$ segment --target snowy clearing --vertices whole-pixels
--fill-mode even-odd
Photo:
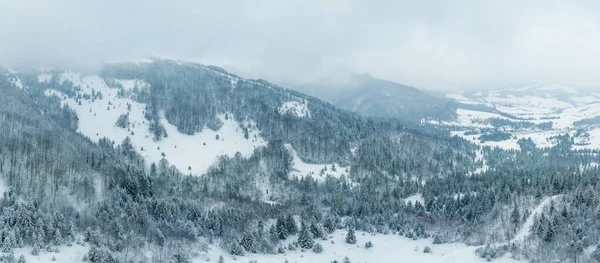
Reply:
[[[405,203],[409,203],[409,202],[414,205],[417,201],[422,204],[424,204],[424,199],[421,193],[417,193],[417,194],[412,195],[404,199]]]
[[[132,79],[115,79],[123,88],[126,91],[131,91],[135,89],[140,89],[149,88],[149,84],[142,80]]]
[[[323,180],[329,175],[338,178],[343,175],[348,175],[351,167],[341,167],[338,163],[324,164],[312,164],[306,163],[298,156],[296,151],[293,148],[291,144],[285,144],[286,150],[287,148],[292,156],[293,160],[293,170],[290,174],[290,176],[294,176],[300,178],[307,176],[311,176],[316,180]]]
[[[75,243],[70,246],[63,245],[56,247],[59,251],[58,253],[54,252],[48,252],[44,250],[40,250],[40,254],[36,256],[31,254],[32,248],[30,247],[16,248],[13,250],[14,256],[18,259],[22,254],[25,258],[27,263],[48,263],[52,262],[69,263],[76,263],[83,262],[83,258],[89,250],[89,246],[76,244]]]
[[[299,102],[295,101],[289,101],[285,102],[279,107],[278,112],[283,115],[284,114],[291,114],[293,115],[301,118],[306,117],[310,118],[310,112],[308,108],[307,102],[305,99],[304,103]]]
[[[338,230],[332,234],[328,240],[315,240],[323,246],[323,253],[317,254],[310,250],[303,252],[299,249],[292,251],[286,249],[286,253],[274,255],[268,254],[249,254],[235,258],[218,247],[212,246],[208,252],[201,252],[199,256],[193,259],[193,263],[209,262],[217,262],[222,255],[226,262],[244,262],[255,261],[259,263],[281,263],[287,261],[291,263],[298,262],[313,262],[317,263],[338,261],[343,263],[346,256],[353,262],[404,262],[437,263],[443,262],[450,263],[482,263],[488,261],[477,256],[474,252],[477,248],[458,243],[446,244],[433,244],[433,238],[414,240],[401,236],[391,234],[387,235],[379,234],[374,235],[356,230],[357,244],[353,245],[345,243],[346,230]],[[505,256],[492,262],[505,263],[522,262]],[[372,248],[366,249],[364,244],[370,240],[373,244]],[[423,253],[425,247],[431,247],[431,253]],[[291,236],[286,243],[296,240],[296,236]]]

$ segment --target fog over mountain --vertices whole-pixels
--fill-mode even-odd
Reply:
[[[218,65],[246,77],[267,79],[279,83],[304,83],[341,71],[370,74],[376,77],[420,88],[447,90],[459,87],[486,88],[492,84],[519,81],[538,83],[560,83],[587,87],[599,84],[600,52],[596,47],[600,45],[600,5],[595,1],[429,1],[360,1],[356,0],[262,1],[199,1],[185,0],[167,1],[86,1],[66,0],[48,1],[26,0],[6,0],[0,2],[0,61],[14,68],[59,66],[98,69],[103,61],[128,59],[154,55]]]

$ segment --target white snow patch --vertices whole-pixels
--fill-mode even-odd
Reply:
[[[473,173],[474,174],[481,174],[487,172],[489,169],[489,167],[486,162],[483,152],[483,148],[481,147],[474,153],[476,153],[475,162],[481,161],[482,162],[482,166],[477,168]]]
[[[27,263],[48,263],[52,262],[69,263],[77,263],[82,262],[83,257],[86,255],[89,250],[89,246],[76,244],[75,243],[70,246],[63,245],[57,247],[59,251],[58,253],[51,252],[41,249],[39,255],[35,256],[31,254],[32,249],[31,247],[17,248],[13,250],[15,258],[19,258],[22,254],[25,258]]]
[[[53,75],[48,73],[43,73],[45,74],[40,74],[37,76],[38,82],[42,83],[51,81],[53,77]]]
[[[10,74],[9,75],[8,73],[7,78],[8,81],[19,89],[23,89],[24,87],[21,81],[17,76]]]
[[[301,117],[306,117],[310,118],[310,112],[308,108],[307,102],[305,99],[303,103],[296,101],[288,101],[283,103],[279,108],[278,112],[281,114],[292,114],[298,117],[303,118]]]
[[[136,88],[140,89],[149,88],[150,84],[142,80],[134,79],[115,79],[123,88],[126,91],[130,91]]]
[[[2,197],[4,193],[8,191],[9,189],[9,188],[6,184],[5,180],[2,178],[0,178],[0,197]]]
[[[292,156],[293,160],[293,170],[289,175],[294,176],[301,178],[306,176],[310,176],[317,180],[323,180],[329,175],[338,178],[343,175],[349,176],[350,167],[341,167],[338,163],[324,164],[314,164],[306,163],[298,156],[296,151],[293,148],[291,144],[285,144],[286,149],[289,151]],[[335,171],[333,171],[333,167],[335,167]]]
[[[409,202],[414,205],[417,201],[423,205],[424,205],[424,199],[421,193],[417,193],[417,194],[412,195],[404,199],[405,203],[407,203]]]
[[[458,136],[463,138],[478,145],[483,146],[488,146],[492,148],[499,148],[507,150],[520,150],[520,147],[518,143],[518,139],[511,138],[511,139],[503,141],[490,141],[480,142],[482,141],[478,139],[481,135],[482,134],[469,135],[465,135],[465,131],[452,131],[451,134],[453,136]]]

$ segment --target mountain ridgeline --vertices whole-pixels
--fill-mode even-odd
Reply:
[[[330,102],[336,106],[366,116],[381,118],[400,118],[406,121],[411,121],[417,123],[424,119],[447,120],[453,120],[456,116],[457,103],[453,100],[445,98],[436,94],[420,90],[413,87],[400,84],[376,78],[366,74],[348,76],[348,80],[342,82],[328,81],[319,82],[306,85],[302,85],[297,88],[310,94]]]

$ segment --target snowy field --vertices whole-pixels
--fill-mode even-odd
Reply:
[[[345,243],[346,230],[338,230],[332,234],[328,240],[315,240],[323,246],[323,252],[318,254],[310,250],[303,252],[299,249],[293,251],[285,250],[285,254],[270,255],[256,254],[249,254],[235,258],[228,253],[217,247],[212,246],[208,253],[202,253],[193,260],[194,263],[209,262],[217,262],[221,254],[226,262],[246,262],[269,263],[298,262],[315,263],[332,262],[336,260],[341,263],[346,256],[352,262],[407,262],[430,263],[482,263],[487,261],[473,253],[478,248],[456,243],[450,244],[432,244],[432,238],[415,240],[392,234],[387,235],[379,234],[374,235],[360,231],[356,231],[357,243],[353,245]],[[507,254],[502,258],[491,261],[501,263],[526,262],[512,259]],[[368,249],[364,247],[367,241],[373,242],[373,247]],[[430,247],[431,253],[423,253],[424,247]],[[297,237],[291,236],[287,242],[295,241]]]
[[[27,263],[50,263],[54,262],[65,263],[78,263],[82,262],[85,255],[89,250],[89,246],[86,244],[78,245],[80,244],[73,244],[70,246],[65,245],[57,247],[58,252],[50,252],[43,250],[40,251],[39,255],[31,255],[32,247],[17,248],[13,249],[13,254],[17,260],[22,255],[25,259]]]
[[[480,145],[520,150],[517,140],[531,138],[538,148],[551,147],[557,144],[554,137],[568,133],[573,136],[580,127],[576,127],[575,122],[582,120],[600,116],[600,98],[599,94],[582,93],[575,89],[564,85],[532,85],[503,90],[478,92],[473,94],[450,94],[446,96],[462,103],[472,105],[483,105],[509,115],[483,111],[462,109],[457,110],[457,118],[454,122],[429,123],[463,128],[452,133]],[[496,118],[516,122],[527,122],[537,124],[551,122],[552,130],[543,130],[536,128],[524,128],[516,129],[508,127],[502,127],[497,129],[511,134],[511,138],[503,141],[490,141],[482,142],[479,138],[480,134],[465,134],[465,132],[479,131],[481,129],[493,129],[494,127],[485,122],[491,118]],[[600,149],[600,127],[587,127],[586,131],[590,137],[576,140],[587,142],[573,147],[580,149]]]
[[[256,254],[248,253],[244,256],[232,256],[226,251],[215,245],[208,245],[208,252],[198,252],[190,261],[194,263],[219,262],[219,257],[223,257],[225,262],[285,263],[315,263],[332,262],[336,260],[341,263],[346,257],[352,262],[408,262],[431,263],[482,263],[488,261],[475,255],[476,247],[457,243],[445,244],[433,244],[432,238],[415,240],[397,235],[370,234],[365,232],[356,231],[357,244],[352,245],[345,243],[346,230],[338,230],[329,236],[327,240],[315,240],[315,242],[321,244],[323,248],[323,253],[316,253],[311,250],[302,251],[299,247],[293,251],[286,249],[284,254]],[[42,250],[38,256],[31,255],[32,247],[27,247],[14,249],[14,255],[18,259],[22,254],[28,263],[48,263],[52,262],[71,263],[80,263],[89,249],[88,244],[74,244],[70,246],[58,246],[58,252],[49,252]],[[498,263],[506,263],[527,262],[513,259],[508,254],[503,257],[492,261]],[[285,247],[297,239],[297,236],[291,236],[284,242]],[[147,262],[151,262],[153,253],[147,252],[146,256]],[[374,246],[367,249],[364,244],[370,240]],[[429,253],[423,252],[426,247],[431,248]]]

